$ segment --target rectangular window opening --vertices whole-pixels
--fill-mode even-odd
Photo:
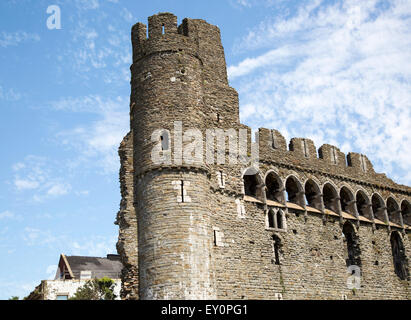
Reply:
[[[184,201],[184,182],[185,181],[181,180],[181,197],[183,203]]]

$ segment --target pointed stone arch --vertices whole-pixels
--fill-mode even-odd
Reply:
[[[356,206],[359,216],[362,216],[372,221],[373,220],[373,216],[370,198],[368,196],[365,191],[364,192],[362,189],[358,190],[355,197],[356,201]]]
[[[357,265],[355,266],[361,267],[361,253],[359,237],[356,229],[354,225],[350,221],[346,221],[343,226],[342,231],[344,237],[344,241],[346,248],[346,266],[348,267],[352,265]]]
[[[388,197],[386,202],[387,212],[388,217],[389,221],[394,223],[400,226],[402,226],[402,222],[401,213],[400,207],[397,201],[391,196],[389,197]]]
[[[266,196],[267,200],[270,200],[275,201],[281,203],[285,203],[284,194],[284,186],[283,182],[277,173],[273,170],[269,170],[266,174],[264,179],[266,188]]]
[[[397,231],[393,231],[391,234],[390,239],[392,251],[394,270],[397,276],[402,280],[409,280],[409,271],[408,260],[406,256],[403,241],[401,234]]]
[[[404,224],[409,226],[410,228],[411,226],[411,204],[407,200],[403,200],[401,203],[401,212]]]
[[[289,175],[286,179],[285,186],[286,191],[287,201],[304,207],[304,191],[301,183],[299,179],[293,175]]]
[[[305,183],[304,188],[306,204],[311,207],[315,208],[318,210],[322,210],[322,193],[320,188],[318,184],[312,179],[308,179]]]

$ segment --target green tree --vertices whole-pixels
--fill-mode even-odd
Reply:
[[[17,296],[12,296],[12,297],[7,300],[19,300],[19,297]]]
[[[107,277],[104,277],[100,279],[93,279],[86,282],[83,286],[79,287],[73,297],[68,300],[113,300],[117,297],[114,293],[114,288],[115,284],[113,280]]]

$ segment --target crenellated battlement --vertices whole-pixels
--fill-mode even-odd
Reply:
[[[343,176],[354,180],[358,180],[373,184],[382,185],[403,190],[407,192],[411,192],[411,188],[401,185],[395,183],[384,174],[376,173],[371,162],[366,155],[353,152],[349,152],[346,156],[338,147],[328,144],[322,145],[318,150],[311,139],[303,138],[291,138],[287,148],[286,140],[280,132],[273,129],[259,128],[259,155],[260,161],[282,163],[299,167],[316,170],[329,174]]]
[[[205,84],[210,83],[228,85],[227,75],[224,51],[221,41],[220,31],[217,26],[212,25],[201,19],[191,19],[185,18],[179,26],[177,23],[177,17],[170,13],[159,13],[148,18],[148,36],[147,33],[147,26],[142,23],[136,23],[132,28],[131,36],[133,51],[133,64],[147,56],[157,53],[168,52],[173,52],[192,55],[200,59],[203,70]]]

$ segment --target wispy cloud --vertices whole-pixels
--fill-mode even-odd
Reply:
[[[9,211],[3,211],[5,212],[0,212],[0,220],[5,219],[12,219],[16,217],[15,214]]]
[[[47,198],[62,196],[67,194],[71,189],[71,185],[64,181],[63,177],[55,176],[56,173],[53,173],[53,164],[45,158],[32,155],[29,155],[22,161],[15,163],[12,167],[15,173],[13,184],[18,192],[30,191],[34,193],[31,199],[37,202],[41,202]]]
[[[118,171],[119,164],[117,152],[120,142],[129,129],[128,99],[125,97],[119,97],[115,99],[109,99],[98,96],[87,96],[82,98],[67,98],[52,103],[53,108],[57,110],[63,110],[73,112],[85,112],[94,113],[97,119],[87,125],[82,126],[78,126],[70,130],[62,131],[57,134],[57,139],[64,145],[74,149],[78,152],[76,158],[71,160],[74,167],[86,163],[92,163],[103,169],[105,173],[113,173]]]
[[[7,47],[16,46],[24,42],[31,41],[37,42],[40,41],[40,36],[37,34],[33,34],[22,31],[14,32],[6,32],[4,31],[0,33],[0,47],[7,48]]]
[[[26,227],[22,236],[23,241],[29,246],[42,247],[47,247],[54,250],[58,250],[65,253],[67,255],[76,255],[99,256],[103,257],[110,253],[115,252],[115,246],[117,239],[117,235],[115,234],[104,236],[90,234],[86,236],[74,238],[68,234],[56,234],[49,230],[43,230],[38,228]]]
[[[21,94],[17,92],[13,89],[6,89],[1,86],[0,87],[0,100],[11,101],[17,101],[21,98]]]
[[[258,26],[239,42],[238,52],[266,48],[266,52],[255,57],[249,57],[228,68],[229,78],[239,90],[241,101],[241,120],[253,126],[266,126],[280,129],[287,137],[300,136],[313,138],[317,145],[328,143],[339,145],[344,152],[355,151],[367,154],[375,164],[377,170],[386,172],[401,183],[410,184],[411,161],[405,150],[411,149],[411,40],[409,33],[411,22],[411,2],[397,0],[383,6],[380,1],[349,1],[333,4],[323,4],[319,1],[301,7],[291,17],[270,19]]]

